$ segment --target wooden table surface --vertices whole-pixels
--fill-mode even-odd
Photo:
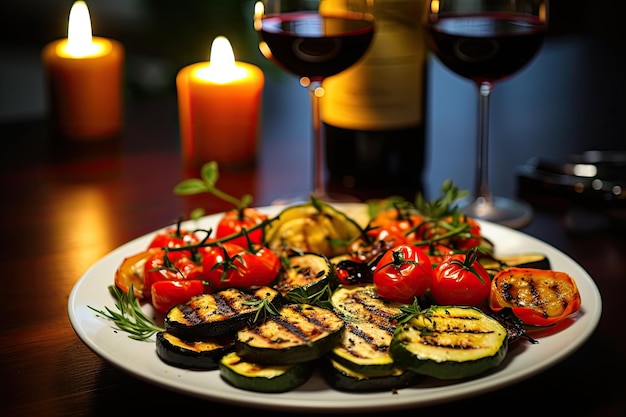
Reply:
[[[131,103],[128,110],[126,128],[120,141],[90,146],[75,144],[61,146],[49,137],[45,119],[2,123],[0,133],[4,147],[1,158],[2,232],[7,238],[2,249],[0,363],[3,379],[0,414],[6,416],[162,415],[165,403],[173,407],[173,413],[218,415],[233,412],[271,414],[203,400],[172,392],[135,378],[104,361],[78,339],[68,320],[68,296],[73,286],[92,264],[123,243],[174,222],[178,216],[201,204],[209,212],[218,212],[231,207],[210,197],[184,198],[174,195],[171,188],[184,177],[178,144],[176,98],[169,96]],[[626,243],[621,210],[614,210],[609,223],[605,211],[528,193],[535,210],[535,218],[523,231],[550,244],[569,255],[592,276],[602,295],[603,316],[593,335],[579,350],[544,372],[507,387],[489,393],[417,409],[388,413],[392,415],[450,415],[454,412],[507,415],[573,415],[614,416],[626,413],[626,373],[624,316],[620,308],[626,293]],[[309,154],[296,136],[307,134],[306,114],[296,114],[290,127],[272,121],[295,102],[306,101],[306,94],[297,91],[292,98],[278,88],[284,80],[270,81],[268,86],[277,107],[266,106],[264,121],[264,143],[256,166],[239,171],[223,171],[219,185],[232,194],[252,193],[257,205],[266,205],[282,194],[304,190],[309,187]],[[541,100],[551,100],[556,117],[541,119],[542,129],[558,136],[561,113],[570,114],[568,129],[576,129],[576,123],[589,127],[576,103],[553,94]],[[435,73],[432,135],[455,136],[443,128],[447,120],[438,110],[457,103],[459,95],[445,98],[448,73]],[[445,164],[454,165],[454,156],[431,153],[430,169],[445,173]],[[494,145],[495,160],[510,158],[506,150]],[[428,172],[427,177],[431,189],[438,187],[440,176]],[[615,133],[614,126],[605,125],[598,135]],[[513,171],[498,173],[494,174],[513,182]],[[523,90],[523,86],[512,85],[507,92]],[[609,117],[601,109],[596,117]],[[552,57],[562,49],[551,48]],[[545,72],[554,71],[546,62]],[[585,94],[596,94],[587,87]]]

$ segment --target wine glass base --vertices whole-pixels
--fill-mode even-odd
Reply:
[[[473,201],[467,199],[462,201],[459,206],[464,213],[473,218],[492,222],[518,229],[528,225],[532,219],[533,215],[533,210],[527,203],[506,198],[500,197],[493,197],[491,203],[483,198],[478,198]]]

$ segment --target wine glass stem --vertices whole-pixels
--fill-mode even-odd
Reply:
[[[324,91],[320,81],[312,81],[308,87],[311,98],[311,103],[313,136],[314,166],[313,177],[314,185],[313,194],[317,197],[322,198],[326,197],[326,190],[324,170],[325,170],[324,147],[324,143],[320,111],[320,98],[324,95]]]
[[[489,185],[488,174],[488,159],[489,119],[489,115],[490,97],[493,90],[493,84],[488,82],[483,82],[479,84],[478,131],[476,158],[477,168],[473,194],[474,192],[474,200],[479,199],[487,204],[492,204],[492,196]]]

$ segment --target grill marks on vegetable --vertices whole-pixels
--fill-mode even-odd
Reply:
[[[262,300],[266,298],[277,301],[282,297],[278,291],[269,287],[262,287],[249,293],[232,288],[223,290],[213,294],[206,294],[195,297],[186,303],[172,308],[167,314],[164,321],[166,331],[187,340],[202,339],[227,333],[231,333],[243,327],[252,319],[259,309]]]
[[[524,276],[516,278],[514,283],[507,282],[502,285],[502,293],[506,301],[520,307],[527,307],[541,310],[544,317],[549,317],[549,308],[554,308],[554,305],[558,305],[558,308],[566,309],[567,305],[567,297],[570,293],[563,294],[561,285],[557,283],[552,283],[548,280],[537,282],[533,279],[527,279]]]
[[[374,285],[364,285],[366,286],[344,287],[341,291],[337,291],[333,296],[333,305],[336,311],[340,314],[347,317],[364,321],[371,321],[379,323],[389,323],[392,317],[400,313],[399,304],[389,302],[379,297],[376,293]]]
[[[244,304],[246,302],[257,300],[257,298],[249,294],[245,294],[239,291],[232,289],[222,291],[209,296],[200,297],[193,299],[187,304],[181,307],[181,311],[185,320],[191,324],[209,321],[217,321],[221,319],[255,309],[253,306]]]
[[[373,284],[362,284],[360,285],[341,287],[334,292],[331,300],[334,310],[343,317],[346,322],[346,326],[341,342],[331,352],[331,357],[343,365],[357,372],[390,372],[394,371],[393,360],[389,354],[389,346],[398,321],[393,318],[401,312],[398,304],[380,298],[376,292]]]
[[[374,351],[377,352],[387,353],[394,328],[389,326],[378,326],[374,324],[362,323],[356,323],[352,322],[347,324],[346,331],[346,335],[342,347],[352,355],[356,357],[369,357],[363,349],[364,344]]]
[[[447,310],[445,315],[439,316],[446,319],[444,327],[437,322],[432,320],[433,326],[425,332],[423,327],[420,327],[422,334],[422,343],[426,345],[430,345],[450,349],[478,349],[482,347],[470,336],[475,335],[483,335],[490,334],[494,332],[491,328],[487,328],[480,325],[478,317],[466,315],[452,315]],[[424,320],[429,321],[429,317]],[[469,337],[462,337],[464,335]]]
[[[323,333],[333,331],[333,327],[327,327],[326,323],[316,315],[309,315],[303,314],[303,309],[302,305],[291,305],[281,309],[281,315],[271,317],[271,323],[265,326],[250,327],[249,332],[255,334],[259,337],[265,338],[270,345],[291,343],[296,344],[303,342],[307,343]],[[311,308],[304,308],[309,310]]]
[[[433,306],[396,329],[390,347],[390,353],[397,364],[422,375],[427,375],[442,379],[456,379],[470,377],[487,371],[499,365],[505,358],[508,348],[507,333],[505,328],[496,320],[476,308],[461,306]]]
[[[278,315],[271,315],[261,323],[250,325],[238,331],[235,349],[239,356],[248,361],[269,364],[292,364],[315,360],[325,355],[339,342],[345,325],[344,320],[332,311],[327,309],[307,304],[288,304],[280,307]]]

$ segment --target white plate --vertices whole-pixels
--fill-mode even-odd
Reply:
[[[157,356],[154,342],[131,340],[126,333],[116,330],[111,322],[98,316],[88,306],[101,309],[107,306],[114,308],[114,300],[106,288],[113,283],[115,271],[125,257],[140,252],[146,248],[154,233],[140,237],[114,250],[91,267],[77,282],[71,292],[68,304],[69,317],[74,330],[82,341],[97,354],[114,365],[142,380],[188,395],[229,404],[267,409],[308,413],[329,411],[344,412],[391,410],[422,406],[458,399],[498,389],[530,377],[551,367],[577,350],[593,334],[601,315],[601,297],[593,280],[576,262],[552,246],[518,231],[491,223],[480,222],[484,235],[495,244],[498,255],[526,252],[539,252],[547,255],[553,269],[569,273],[577,282],[583,303],[577,315],[561,325],[558,333],[553,330],[530,334],[540,342],[534,345],[523,341],[512,348],[503,364],[494,371],[476,379],[460,382],[447,382],[428,380],[416,387],[401,389],[395,393],[385,392],[361,394],[340,392],[331,388],[317,375],[298,389],[287,393],[267,394],[244,391],[232,387],[221,379],[218,371],[193,371],[176,368],[163,363]],[[200,225],[206,229],[214,225],[221,215],[217,214],[201,218]],[[278,212],[279,207],[266,207],[261,209],[271,215]],[[152,313],[149,306],[145,310]]]

